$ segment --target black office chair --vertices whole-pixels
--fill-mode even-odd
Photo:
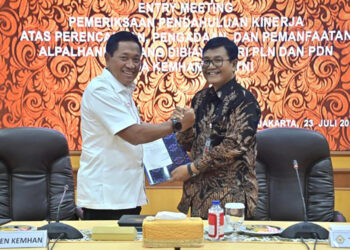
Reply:
[[[68,185],[68,189],[60,208],[59,219],[64,220],[72,219],[76,218],[76,212],[73,175],[71,165],[67,142],[63,134],[53,129],[28,127],[0,129],[0,218],[9,218],[13,220],[56,220],[59,203],[66,185]]]
[[[304,215],[301,196],[299,190],[296,173],[293,167],[293,160],[297,160],[299,167],[299,172],[306,205],[307,217],[309,221],[346,221],[344,216],[340,213],[334,210],[334,196],[333,173],[332,165],[328,143],[324,136],[317,132],[310,130],[295,128],[273,128],[264,130],[257,132],[257,142],[258,152],[256,164],[256,170],[259,188],[259,196],[258,203],[254,219],[258,220],[295,221],[304,221]]]

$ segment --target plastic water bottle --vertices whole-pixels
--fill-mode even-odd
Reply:
[[[224,211],[222,207],[220,205],[220,201],[216,200],[212,200],[212,205],[209,209],[208,214],[208,225],[209,223],[208,231],[208,235],[211,240],[222,240],[224,237]]]

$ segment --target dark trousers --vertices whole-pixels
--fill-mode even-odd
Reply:
[[[130,209],[112,210],[93,209],[83,208],[84,213],[83,218],[85,220],[119,220],[122,215],[127,214],[132,214],[136,215],[140,214],[141,210],[141,209],[140,205],[138,207]]]

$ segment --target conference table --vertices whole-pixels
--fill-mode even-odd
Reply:
[[[258,250],[262,249],[277,250],[283,250],[300,249],[305,250],[306,246],[299,240],[295,242],[291,241],[278,241],[274,240],[268,241],[254,241],[236,242],[224,241],[214,242],[205,240],[202,247],[196,249],[222,250],[229,249],[251,249]],[[145,249],[143,246],[142,240],[128,241],[90,241],[68,240],[59,240],[54,247],[54,250],[66,250],[77,249],[81,250],[100,249],[106,250],[111,249],[134,250],[141,249]],[[116,225],[118,221],[60,221],[63,223],[68,224],[80,230],[90,230],[95,226],[107,226]],[[245,221],[244,224],[265,224],[277,226],[285,228],[297,222],[266,221]],[[28,225],[38,227],[46,224],[46,221],[15,221],[6,225]],[[320,250],[323,249],[332,249],[327,240],[318,241],[316,249]],[[316,222],[320,225],[327,229],[328,229],[330,225],[335,223],[329,222]],[[314,240],[306,242],[312,250],[314,246]],[[349,225],[350,223],[336,223],[337,224]],[[50,247],[53,245],[53,240],[51,240]],[[154,249],[167,249],[165,248],[151,248]],[[44,249],[42,248],[29,248],[32,249]],[[183,250],[191,248],[180,248]],[[205,220],[204,225],[208,224]],[[167,248],[171,250],[175,248]]]

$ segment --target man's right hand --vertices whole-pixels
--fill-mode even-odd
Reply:
[[[193,109],[191,108],[183,107],[185,108],[177,107],[176,108],[171,117],[172,119],[176,119],[180,121],[182,125],[182,130],[180,131],[184,131],[188,129],[193,126],[195,119],[195,114]]]
[[[180,131],[184,131],[188,129],[193,126],[195,119],[195,114],[193,109],[185,107],[186,108],[182,108],[182,114],[183,116],[181,120],[180,120],[182,124],[182,130]]]

